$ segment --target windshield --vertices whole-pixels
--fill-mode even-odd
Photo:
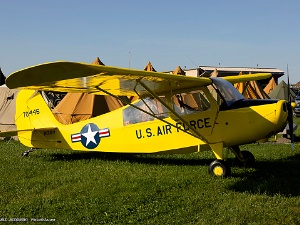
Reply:
[[[215,87],[218,91],[222,98],[226,103],[226,104],[228,107],[232,105],[234,102],[245,99],[244,98],[244,96],[240,93],[238,91],[231,83],[221,78],[211,78]]]

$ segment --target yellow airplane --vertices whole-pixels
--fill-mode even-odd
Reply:
[[[285,100],[247,100],[233,87],[232,83],[270,78],[271,74],[266,73],[231,76],[221,78],[189,77],[164,73],[144,71],[73,62],[54,62],[34,66],[12,73],[6,80],[6,85],[12,89],[21,89],[17,97],[15,122],[17,127],[16,132],[21,143],[33,149],[48,148],[57,148],[87,151],[126,153],[188,153],[212,150],[216,158],[209,166],[209,174],[226,177],[232,173],[230,167],[226,162],[224,148],[230,149],[245,167],[253,164],[255,160],[253,154],[248,151],[240,151],[239,145],[252,143],[275,134],[283,130],[290,118],[290,106]],[[112,96],[123,101],[124,106],[111,112],[86,120],[71,124],[65,125],[57,121],[41,94],[41,91],[80,92]],[[132,102],[125,100],[124,96],[138,96],[138,100]],[[2,131],[0,135],[10,135],[13,133]],[[30,150],[23,154],[29,154]]]

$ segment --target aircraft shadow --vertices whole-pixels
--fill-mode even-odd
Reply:
[[[107,161],[125,161],[135,163],[147,164],[160,165],[190,165],[192,166],[197,165],[208,165],[215,159],[208,159],[210,158],[205,159],[193,158],[195,159],[187,158],[179,158],[173,155],[146,154],[141,154],[119,153],[112,153],[90,152],[74,152],[70,154],[54,153],[50,155],[51,161],[67,161],[82,160],[86,160],[97,159]]]
[[[278,160],[272,161],[256,161],[255,170],[250,172],[245,171],[245,173],[238,174],[240,175],[238,176],[244,178],[229,187],[229,189],[233,190],[237,192],[246,192],[254,194],[265,194],[271,196],[279,194],[285,196],[300,196],[300,154],[295,154],[294,156]]]
[[[228,187],[228,189],[237,192],[245,192],[253,194],[265,194],[269,196],[273,196],[279,194],[285,196],[300,196],[300,154],[295,154],[294,156],[277,160],[256,161],[254,169],[245,169],[244,172],[235,173],[233,172],[232,177],[243,178]],[[207,166],[215,159],[211,158],[192,158],[177,157],[173,155],[137,154],[121,153],[83,152],[73,152],[68,154],[60,153],[51,153],[49,161],[67,161],[88,160],[97,159],[105,161],[120,161],[145,164],[157,165],[198,166],[196,165]],[[229,159],[228,163],[234,168],[233,159]]]

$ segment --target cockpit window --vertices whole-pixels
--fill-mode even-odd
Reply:
[[[244,96],[240,93],[238,91],[231,83],[221,78],[210,78],[214,81],[213,82],[214,87],[219,95],[217,99],[220,104],[220,105],[224,104],[228,107],[229,107],[234,103],[237,101],[245,99],[244,98]]]
[[[154,98],[148,97],[140,100],[134,103],[134,106],[129,106],[123,110],[123,122],[124,126],[153,120],[167,118],[169,115],[169,110],[160,102]],[[182,116],[208,110],[211,106],[209,101],[203,90],[200,87],[200,90],[184,93],[180,93],[173,96],[167,101],[165,96],[160,96],[160,99],[167,104],[166,102],[168,102],[169,107],[173,109],[176,113]]]
[[[164,118],[168,117],[168,112],[166,108],[157,100],[153,98],[148,97],[138,101],[134,104],[137,108],[130,106],[127,108],[123,110],[123,122],[124,126],[131,124],[133,124],[143,122],[154,120],[156,118]],[[161,97],[162,100],[164,100],[164,97]]]
[[[205,111],[209,109],[210,107],[210,103],[205,94],[202,90],[197,90],[199,91],[195,91],[186,93],[177,94],[173,96],[173,109],[175,109],[175,112],[179,114],[180,115],[190,114]]]

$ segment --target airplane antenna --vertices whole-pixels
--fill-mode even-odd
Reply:
[[[186,57],[196,66],[194,67],[198,67],[198,66],[187,54]]]
[[[131,60],[131,52],[129,50],[129,70],[131,66],[131,64],[130,66]]]

